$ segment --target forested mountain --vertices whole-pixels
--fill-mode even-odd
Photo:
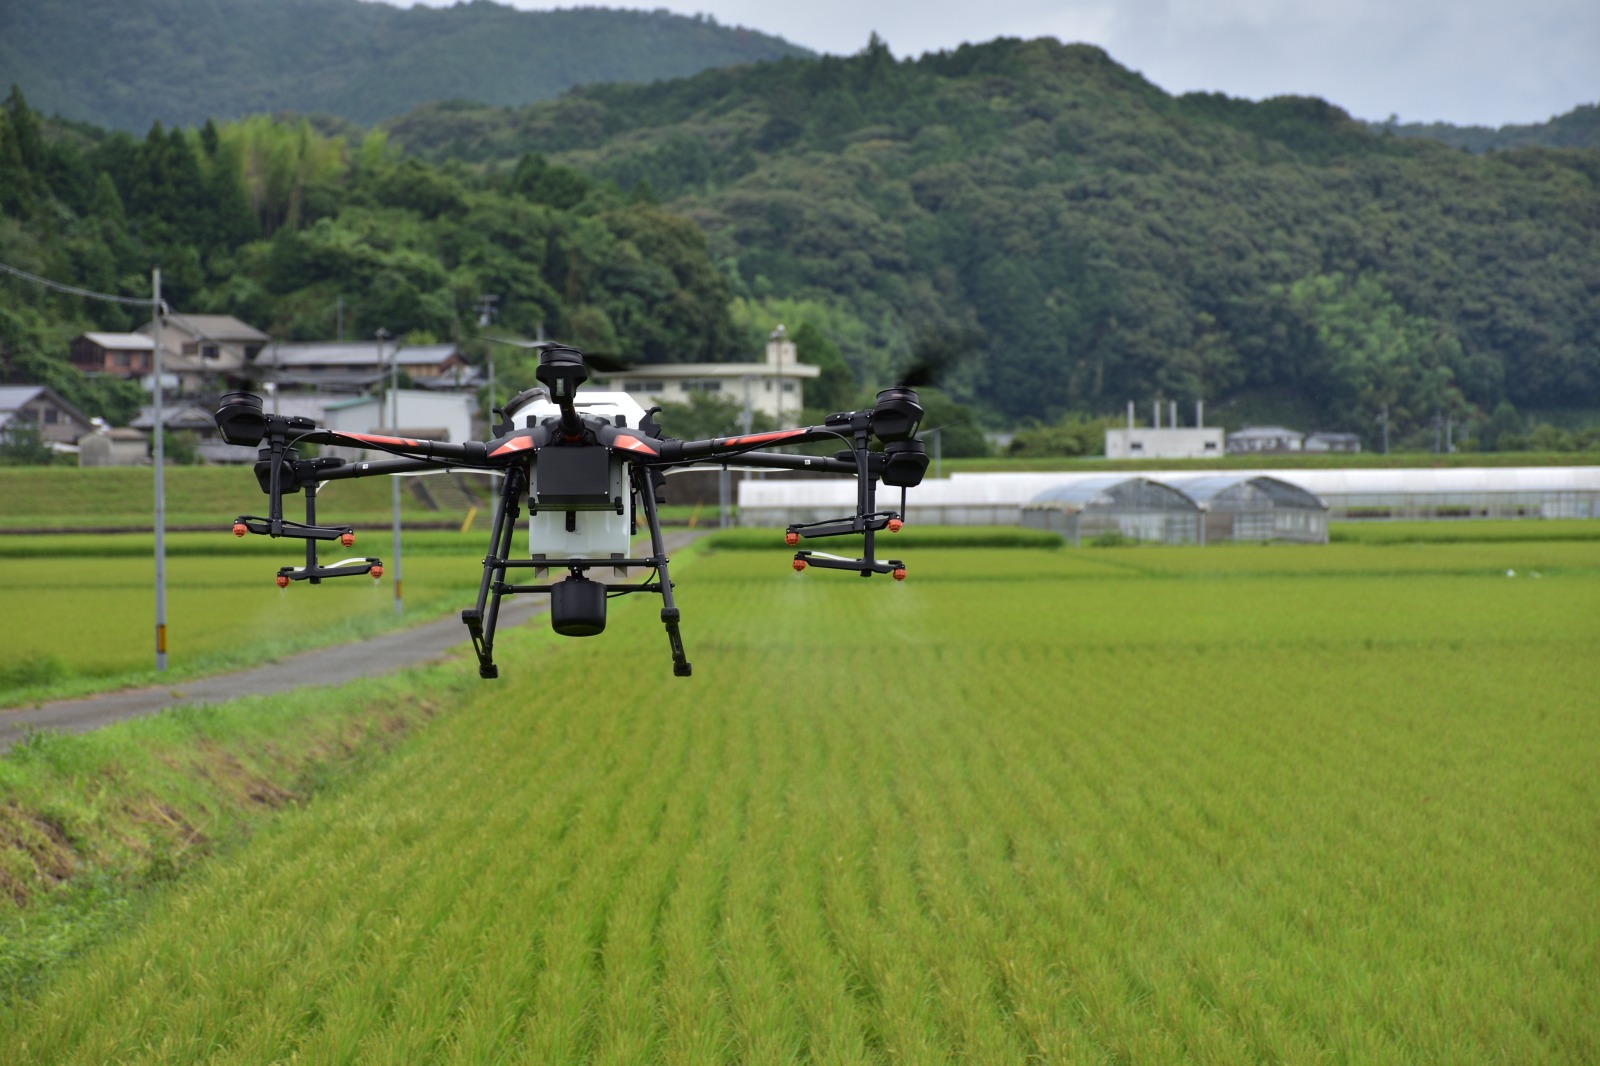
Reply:
[[[1522,147],[1600,148],[1600,105],[1587,104],[1542,123],[1505,125],[1500,127],[1458,126],[1445,123],[1400,123],[1392,121],[1374,125],[1374,130],[1399,136],[1427,138],[1476,153]]]
[[[836,344],[861,388],[887,383],[915,358],[956,352],[947,388],[1000,424],[1117,412],[1128,399],[1201,399],[1224,425],[1265,416],[1374,437],[1383,410],[1398,442],[1442,415],[1495,432],[1523,412],[1600,406],[1600,150],[1527,148],[1480,155],[1370,129],[1320,100],[1287,97],[1255,104],[1214,95],[1170,96],[1092,47],[1006,40],[900,62],[877,40],[856,57],[755,63],[646,87],[593,85],[523,109],[459,103],[421,107],[371,133],[261,117],[185,130],[154,127],[142,137],[45,122],[14,93],[0,117],[0,261],[102,291],[145,292],[150,264],[162,264],[172,303],[190,310],[234,313],[282,337],[328,337],[342,297],[350,330],[472,337],[477,297],[498,294],[507,326],[660,360],[723,359],[753,352],[774,320],[807,337],[814,357]],[[0,375],[67,374],[51,357],[84,324],[121,329],[138,315],[0,283]]]
[[[0,88],[17,83],[41,112],[142,133],[156,120],[181,127],[282,110],[329,114],[367,124],[427,101],[456,98],[505,106],[554,97],[573,85],[598,82],[648,82],[721,66],[810,53],[773,36],[699,17],[589,7],[527,13],[485,0],[445,8],[399,7],[357,0],[8,0],[0,6]]]
[[[968,338],[975,353],[958,374],[957,389],[1011,418],[1118,409],[1128,398],[1207,398],[1216,412],[1277,397],[1324,425],[1369,436],[1383,407],[1402,436],[1441,413],[1469,419],[1508,401],[1520,407],[1600,405],[1600,151],[1526,149],[1476,156],[1432,142],[1377,134],[1321,100],[1286,97],[1253,104],[1216,95],[1171,96],[1091,47],[1007,40],[899,62],[877,41],[860,55],[709,72],[648,90],[598,85],[519,110],[422,108],[388,126],[397,142],[423,157],[468,159],[495,169],[533,152],[648,194],[695,220],[710,237],[712,253],[741,296],[781,304],[831,330],[862,377],[883,381],[921,333]]]
[[[720,360],[759,351],[764,327],[736,331],[729,314],[730,286],[709,260],[704,235],[689,221],[570,170],[534,160],[491,178],[394,156],[380,132],[354,142],[319,135],[307,122],[256,118],[187,131],[154,126],[143,138],[45,123],[15,89],[0,109],[0,263],[71,286],[149,300],[151,265],[163,270],[163,296],[179,311],[233,313],[277,338],[333,339],[339,303],[347,337],[371,337],[378,328],[415,340],[473,340],[479,296],[502,293],[503,326],[530,334],[543,325],[551,334],[590,347],[659,360]],[[80,375],[67,361],[67,341],[80,329],[127,330],[149,320],[149,304],[126,306],[64,294],[0,272],[0,382],[47,383],[92,414],[126,420],[141,399],[137,384]],[[500,360],[507,386],[532,380],[509,354]]]

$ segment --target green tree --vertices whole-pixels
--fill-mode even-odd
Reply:
[[[0,430],[0,466],[36,466],[51,465],[54,458],[53,450],[43,438],[40,428],[32,418],[13,416]]]
[[[821,369],[819,377],[805,386],[807,409],[829,413],[849,409],[856,399],[856,385],[854,377],[838,348],[820,329],[808,321],[801,323],[792,336],[800,362]]]
[[[744,433],[743,408],[740,403],[716,393],[694,392],[687,403],[663,403],[657,419],[664,432],[672,437],[684,440],[697,440]],[[759,412],[752,412],[751,432],[763,432],[775,428],[770,418]]]

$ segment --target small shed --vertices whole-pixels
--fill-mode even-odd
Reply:
[[[1203,543],[1202,510],[1189,496],[1165,484],[1145,478],[1109,475],[1075,480],[1043,491],[1021,508],[1022,523],[1025,527],[1055,531],[1077,547],[1084,539],[1113,534],[1142,543]]]
[[[131,428],[100,428],[78,439],[79,467],[126,466],[144,465],[149,462],[149,440],[146,434]]]
[[[1328,507],[1319,497],[1305,489],[1277,478],[1263,475],[1208,474],[1204,475],[1166,477],[1165,483],[1184,493],[1204,510],[1204,542],[1274,540],[1304,543],[1326,543]]]

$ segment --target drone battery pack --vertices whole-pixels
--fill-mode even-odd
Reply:
[[[612,493],[610,454],[600,446],[575,446],[571,447],[548,447],[540,450],[534,469],[533,495],[537,509],[586,510],[615,509],[616,503]]]

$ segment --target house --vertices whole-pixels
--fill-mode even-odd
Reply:
[[[375,384],[386,381],[393,364],[418,387],[435,389],[474,388],[478,380],[477,369],[468,363],[455,344],[414,345],[368,341],[296,343],[275,343],[266,347],[255,361],[258,375],[283,387],[305,387],[331,392],[363,392]]]
[[[1305,434],[1279,426],[1247,427],[1239,431],[1227,434],[1226,451],[1230,454],[1292,452],[1301,452]]]
[[[1314,432],[1307,436],[1303,444],[1303,450],[1309,452],[1332,452],[1359,453],[1361,449],[1361,441],[1359,435],[1352,433]]]
[[[625,391],[645,408],[667,403],[688,403],[696,393],[721,396],[754,413],[758,412],[770,417],[777,426],[788,428],[797,425],[804,405],[803,381],[820,376],[820,368],[799,362],[795,346],[781,324],[770,333],[764,363],[742,363],[657,364],[621,372],[596,374],[594,387]]]
[[[163,373],[176,379],[178,389],[185,393],[197,393],[220,384],[230,388],[246,388],[257,375],[253,367],[257,357],[270,338],[264,333],[229,315],[205,315],[169,313],[161,320]],[[153,339],[154,324],[145,324],[138,332]]]
[[[17,386],[0,386],[0,434],[18,420],[38,425],[41,439],[59,451],[72,451],[78,439],[94,429],[91,419],[48,387],[41,385],[21,385]]]
[[[87,374],[104,374],[127,378],[137,378],[151,373],[153,369],[154,340],[151,336],[140,333],[120,333],[86,332],[73,339],[69,347],[69,359],[74,367]]]

